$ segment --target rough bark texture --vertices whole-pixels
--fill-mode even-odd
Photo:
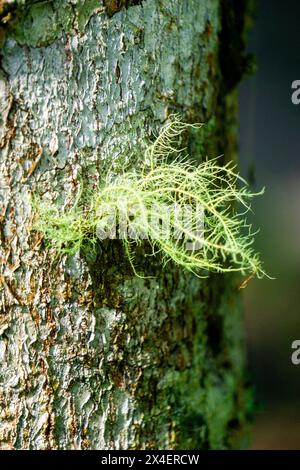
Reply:
[[[1,249],[0,294],[0,440],[2,449],[51,449],[222,448],[243,446],[249,401],[244,381],[244,354],[237,280],[231,276],[213,276],[201,280],[171,265],[164,270],[158,258],[150,263],[141,250],[138,257],[139,271],[154,275],[153,279],[135,278],[118,241],[99,245],[96,255],[81,254],[57,259],[51,249],[46,249],[41,236],[31,230],[32,216],[29,194],[37,194],[65,205],[72,203],[82,179],[89,188],[95,187],[108,169],[119,172],[126,162],[136,167],[141,163],[144,143],[155,135],[171,112],[180,112],[186,121],[206,121],[205,129],[189,135],[188,146],[194,156],[225,154],[227,159],[235,158],[236,85],[243,68],[244,2],[208,0],[80,1],[42,2],[18,1],[0,2],[2,41],[0,84],[1,131],[0,230]]]

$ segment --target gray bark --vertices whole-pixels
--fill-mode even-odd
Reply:
[[[224,27],[220,0],[146,0],[142,2],[28,2],[4,2],[2,8],[3,43],[0,80],[1,133],[0,190],[0,285],[0,445],[2,449],[55,449],[222,448],[243,446],[247,416],[247,391],[244,385],[244,354],[237,280],[231,276],[212,276],[201,280],[170,264],[164,270],[158,258],[150,265],[140,252],[138,271],[156,275],[150,280],[135,277],[118,242],[99,244],[96,254],[56,258],[52,249],[46,248],[40,234],[31,230],[32,218],[30,195],[35,194],[66,206],[74,200],[81,180],[94,189],[109,168],[117,173],[127,164],[137,168],[141,163],[143,146],[157,133],[170,113],[179,111],[186,121],[206,121],[204,130],[189,135],[188,148],[198,158],[207,151],[213,157],[224,152],[227,159],[235,158],[235,127],[236,93],[224,75],[219,39]]]

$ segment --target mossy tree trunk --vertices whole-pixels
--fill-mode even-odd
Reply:
[[[243,53],[245,2],[217,0],[64,1],[5,1],[0,4],[2,50],[0,75],[1,145],[0,216],[1,265],[0,278],[0,448],[5,449],[51,449],[226,448],[243,446],[247,419],[248,401],[244,378],[244,353],[237,278],[213,275],[206,279],[199,279],[169,264],[164,270],[158,258],[153,262],[139,254],[138,270],[155,276],[149,280],[135,277],[117,240],[98,245],[96,254],[56,258],[38,233],[31,231],[32,217],[30,195],[35,194],[55,200],[66,206],[74,201],[81,181],[90,188],[96,187],[108,170],[121,171],[125,161],[134,167],[141,165],[144,142],[154,138],[170,113],[179,112],[189,122],[206,122],[204,130],[191,133],[187,145],[193,156],[226,154],[226,159],[234,159],[236,151],[236,87],[245,65]]]

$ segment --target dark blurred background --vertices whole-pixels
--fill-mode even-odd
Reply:
[[[242,173],[257,189],[266,186],[266,194],[254,201],[255,225],[261,227],[261,231],[257,236],[257,247],[261,253],[267,270],[276,280],[253,280],[245,290],[246,326],[250,371],[260,406],[254,422],[252,448],[257,449],[300,449],[300,365],[296,366],[291,363],[291,344],[294,339],[300,339],[300,157],[300,105],[293,105],[291,99],[292,92],[291,85],[294,80],[300,79],[300,0],[258,0],[256,23],[250,36],[248,50],[256,56],[257,72],[253,77],[244,81],[240,87],[240,161]]]

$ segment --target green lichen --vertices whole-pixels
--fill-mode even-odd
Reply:
[[[176,147],[176,142],[184,131],[190,127],[194,128],[200,126],[182,123],[177,116],[173,116],[163,129],[154,143],[149,145],[145,152],[142,171],[127,171],[114,177],[108,173],[105,181],[96,191],[83,195],[83,190],[78,196],[73,206],[68,210],[61,210],[58,206],[35,200],[36,221],[34,227],[43,233],[45,237],[59,253],[74,254],[87,244],[92,247],[102,238],[121,238],[125,251],[135,272],[133,249],[134,245],[141,245],[141,239],[147,239],[152,248],[152,255],[161,254],[165,264],[171,260],[180,266],[198,275],[203,275],[210,271],[222,273],[235,271],[260,277],[264,274],[259,257],[252,247],[254,239],[252,231],[246,220],[244,215],[250,208],[249,200],[257,194],[250,192],[245,182],[235,172],[231,164],[219,166],[217,160],[207,160],[196,166],[185,158],[182,149]],[[113,214],[118,224],[125,223],[126,231],[121,233],[111,232]],[[242,213],[237,212],[236,203],[240,204],[243,209]],[[154,215],[157,223],[150,223]],[[169,158],[175,155],[173,161],[169,163]],[[200,231],[199,222],[200,216],[202,224]],[[244,184],[240,189],[238,182]]]

